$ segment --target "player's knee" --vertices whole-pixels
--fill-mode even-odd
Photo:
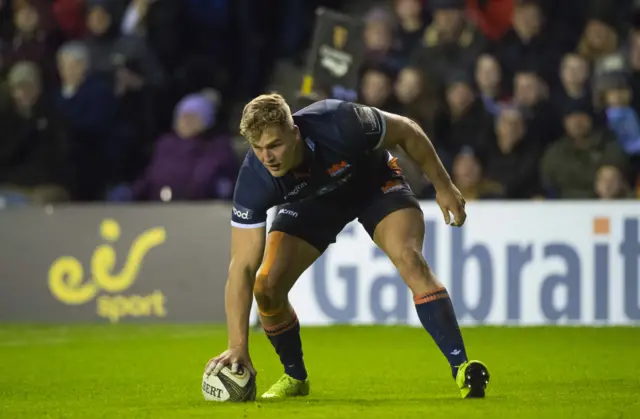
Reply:
[[[395,258],[396,260],[396,264],[399,270],[404,271],[410,272],[422,269],[426,264],[420,250],[409,246],[400,249],[398,253]]]
[[[282,297],[281,293],[276,286],[277,281],[272,277],[270,275],[258,274],[255,283],[253,291],[259,310],[264,313],[271,312],[277,310],[283,306],[286,300],[286,295]]]
[[[433,276],[429,267],[421,252],[421,250],[413,247],[406,247],[401,249],[395,258],[395,264],[402,278],[411,286],[411,283],[417,282],[422,283],[431,281]]]

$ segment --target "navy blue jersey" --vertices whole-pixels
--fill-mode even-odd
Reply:
[[[386,129],[385,121],[381,113],[375,108],[338,100],[330,99],[317,102],[293,114],[294,123],[298,126],[305,145],[305,156],[303,164],[281,177],[273,177],[250,149],[247,153],[238,176],[233,201],[232,226],[246,228],[260,227],[265,225],[268,211],[271,207],[340,191],[352,196],[358,196],[381,188],[394,186],[384,181],[404,178],[391,155],[381,147]]]

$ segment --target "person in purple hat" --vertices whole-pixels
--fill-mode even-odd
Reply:
[[[128,198],[138,201],[159,201],[227,200],[232,198],[239,166],[230,138],[216,133],[215,124],[216,103],[202,92],[185,96],[175,107],[174,130],[160,137],[156,144],[151,161],[146,170],[130,189]],[[112,196],[112,200],[125,200],[126,193],[121,188]]]

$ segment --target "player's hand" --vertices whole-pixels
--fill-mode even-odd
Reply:
[[[211,359],[206,365],[205,372],[208,375],[212,374],[217,375],[224,366],[229,365],[231,366],[231,371],[235,373],[239,371],[239,367],[242,366],[248,369],[255,377],[256,371],[252,364],[247,347],[232,347],[216,357]]]
[[[449,225],[459,227],[463,225],[466,219],[465,204],[467,203],[461,193],[455,185],[452,185],[443,190],[438,190],[436,193],[436,201],[440,208],[443,214],[445,222]],[[453,224],[451,221],[451,214],[453,214],[454,219]]]

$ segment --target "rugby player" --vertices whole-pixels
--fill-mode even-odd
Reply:
[[[228,332],[228,350],[207,362],[206,374],[217,374],[225,364],[235,371],[242,365],[255,374],[248,350],[249,317],[254,295],[262,325],[284,367],[284,375],[261,396],[276,399],[309,394],[309,382],[303,358],[299,321],[288,299],[288,293],[300,275],[332,244],[345,225],[357,218],[374,242],[386,253],[413,295],[418,317],[450,364],[453,377],[463,398],[484,397],[490,374],[482,362],[469,360],[449,295],[425,261],[422,251],[424,231],[423,212],[390,151],[399,145],[419,166],[436,187],[436,199],[446,223],[459,228],[466,221],[465,200],[452,182],[428,138],[419,126],[408,118],[353,103],[333,99],[318,101],[293,114],[283,97],[277,94],[260,95],[245,106],[239,130],[251,146],[239,173],[232,210],[231,257],[225,297]],[[282,204],[267,235],[265,230],[267,210]]]

